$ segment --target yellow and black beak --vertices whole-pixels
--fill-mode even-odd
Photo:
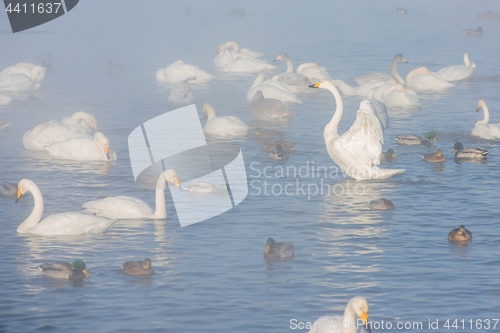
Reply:
[[[90,277],[90,275],[86,269],[85,268],[82,272],[89,277]]]
[[[265,250],[264,254],[268,254],[270,250],[270,246],[266,246],[266,250]]]
[[[180,187],[180,183],[178,179],[179,178],[175,178],[173,182],[178,188]]]
[[[308,87],[315,88],[319,88],[319,87],[322,82],[321,81],[319,82],[315,83],[317,84],[311,85]]]
[[[106,146],[104,150],[106,155],[107,159],[110,160],[109,152],[109,148]]]
[[[478,107],[476,110],[476,112],[479,112],[481,109],[481,107]]]
[[[18,192],[16,202],[15,200],[16,205],[21,198],[23,194],[22,193],[20,189],[21,188],[18,188]]]
[[[368,315],[367,313],[361,312],[361,314],[360,318],[362,319],[363,323],[364,326],[367,332],[370,332],[371,330],[371,329],[368,325]]]
[[[94,127],[93,127],[96,132],[98,131],[97,123],[96,125],[95,123]]]

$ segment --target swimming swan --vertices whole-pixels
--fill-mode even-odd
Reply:
[[[70,117],[66,117],[62,119],[62,124],[67,124],[78,127],[81,131],[87,133],[85,134],[91,135],[98,131],[97,122],[95,116],[92,115],[85,112],[76,112]]]
[[[225,72],[259,72],[271,70],[275,68],[276,66],[268,64],[267,62],[258,59],[252,58],[240,58],[234,59],[232,55],[224,44],[219,46],[218,53],[224,53],[228,60],[227,64],[221,69]]]
[[[39,89],[41,85],[41,82],[45,76],[45,69],[41,66],[34,66],[32,67],[19,64],[18,65],[9,67],[5,69],[0,74],[0,91],[20,92],[27,91],[33,91]]]
[[[96,132],[94,137],[89,136],[72,138],[59,142],[54,143],[43,147],[47,150],[50,156],[56,159],[64,159],[80,161],[115,161],[117,158],[116,152],[111,149],[109,140],[102,132]]]
[[[464,53],[464,65],[456,65],[445,67],[438,71],[438,74],[444,79],[448,81],[456,81],[463,80],[467,79],[471,77],[475,74],[477,66],[473,61],[471,61],[468,54]]]
[[[405,84],[406,87],[413,89],[417,91],[439,91],[446,90],[454,86],[453,84],[449,82],[442,78],[439,74],[432,72],[432,73],[425,67],[420,67],[409,72],[406,77]]]
[[[280,53],[277,57],[273,62],[280,61],[285,61],[287,65],[287,69],[285,73],[275,75],[272,79],[280,82],[284,84],[290,91],[294,93],[301,92],[307,92],[309,93],[313,91],[308,88],[311,83],[308,77],[302,74],[298,73],[294,73],[294,67],[292,62],[289,56],[285,53]]]
[[[404,62],[409,64],[407,60],[401,54],[397,54],[393,59],[391,67],[391,75],[383,73],[374,73],[364,76],[353,78],[360,86],[369,82],[385,82],[394,79],[399,83],[404,84],[405,82],[401,77],[397,70],[397,66],[398,62]]]
[[[281,101],[276,99],[270,98],[264,98],[262,91],[260,90],[256,92],[254,97],[249,105],[249,112],[252,117],[256,120],[267,121],[288,121],[295,116],[294,112],[291,108],[287,106]]]
[[[192,65],[186,64],[181,60],[179,60],[163,69],[157,70],[156,77],[158,82],[175,83],[195,83],[193,84],[202,83],[206,83],[214,79],[216,77],[211,74],[202,70],[196,66]]]
[[[275,80],[270,79],[267,73],[260,73],[255,80],[252,86],[248,91],[246,96],[248,103],[250,103],[258,90],[262,91],[264,98],[273,98],[285,102],[297,103],[301,104],[303,102],[284,85],[280,82]]]
[[[204,127],[203,132],[207,135],[222,138],[229,138],[245,136],[247,135],[251,128],[249,127],[239,119],[233,116],[227,116],[217,117],[213,108],[210,104],[206,103],[203,105],[203,109],[206,119],[207,117],[207,122]]]
[[[305,63],[298,66],[296,72],[303,75],[308,76],[306,77],[311,78],[319,80],[331,80],[331,78],[327,71],[325,67],[318,67],[317,63],[310,62],[312,63]]]
[[[254,51],[250,51],[249,49],[241,49],[239,45],[237,43],[233,42],[227,42],[224,44],[227,48],[232,47],[234,51],[231,51],[231,55],[232,55],[234,59],[241,58],[255,58],[263,55],[259,52]],[[227,56],[223,53],[219,53],[215,56],[214,61],[214,63],[216,67],[224,67],[228,64],[228,60]]]
[[[382,101],[386,107],[415,107],[421,105],[420,100],[416,92],[410,89],[406,89],[402,84],[397,84],[386,88],[382,94]]]
[[[336,110],[331,120],[326,126],[323,134],[328,153],[335,163],[349,176],[358,180],[365,179],[384,179],[405,171],[402,169],[381,169],[375,166],[380,164],[380,155],[382,151],[383,135],[383,126],[380,119],[385,117],[381,115],[377,115],[378,111],[371,101],[367,100],[363,100],[360,104],[360,108],[357,112],[356,120],[349,130],[341,136],[336,132],[343,113],[343,106],[342,99],[338,91],[332,83],[328,81],[321,81],[310,87],[328,89],[334,96],[337,105]]]
[[[104,199],[87,202],[82,207],[89,213],[104,217],[121,219],[136,218],[161,219],[166,219],[167,215],[164,190],[167,182],[169,182],[180,188],[179,178],[175,170],[169,169],[160,174],[156,185],[155,200],[156,207],[154,213],[150,206],[145,202],[137,198],[129,196],[124,196],[108,197]]]
[[[31,192],[34,199],[34,208],[29,216],[17,229],[17,233],[26,233],[42,235],[75,235],[97,233],[103,233],[116,221],[100,217],[74,212],[60,213],[51,215],[40,221],[44,208],[43,197],[40,190],[34,182],[28,179],[24,179],[19,182],[18,189],[18,194],[16,202],[27,192]]]
[[[347,305],[343,316],[324,316],[315,321],[309,333],[354,333],[366,331],[368,327],[368,312],[369,308],[367,300],[364,297],[358,296],[351,299]],[[363,321],[364,330],[357,330],[358,325],[357,316]]]
[[[484,119],[477,122],[474,128],[471,133],[471,135],[480,137],[484,139],[492,140],[496,139],[500,139],[500,124],[488,124],[489,120],[489,111],[487,106],[484,100],[480,99],[478,102],[478,104],[476,112],[479,112],[482,108],[484,112]]]

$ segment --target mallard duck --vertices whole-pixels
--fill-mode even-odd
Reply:
[[[430,146],[430,140],[434,140],[437,143],[434,132],[429,132],[426,136],[425,140],[416,135],[410,135],[396,136],[395,140],[397,140],[399,144],[406,145],[421,145]]]
[[[86,269],[85,263],[81,260],[75,260],[72,264],[59,262],[48,264],[43,264],[38,267],[42,270],[44,276],[57,279],[76,280],[83,279],[86,275],[90,277],[90,275]]]
[[[153,271],[150,258],[146,258],[142,261],[129,261],[125,262],[122,266],[123,273],[128,275],[132,275],[136,276],[141,275],[149,275],[153,274]]]
[[[271,152],[276,149],[277,145],[279,145],[288,153],[290,153],[294,151],[296,147],[294,147],[294,144],[290,142],[282,140],[280,140],[273,142],[270,140],[265,140],[261,149],[264,152]]]
[[[443,151],[440,149],[438,149],[435,153],[431,153],[422,155],[422,157],[425,161],[430,162],[442,162],[446,161],[446,159],[443,154]]]
[[[472,233],[463,226],[465,225],[462,225],[458,228],[451,230],[448,235],[448,240],[453,242],[462,243],[466,243],[471,241],[472,239]]]
[[[277,242],[271,237],[267,239],[266,245],[266,249],[263,255],[265,259],[277,259],[290,258],[294,256],[294,248],[292,243],[288,242]]]
[[[387,210],[394,209],[395,207],[393,203],[389,200],[384,198],[379,198],[381,199],[376,199],[371,201],[370,204],[370,209],[377,210]]]
[[[289,157],[289,155],[287,151],[283,149],[283,147],[279,144],[277,144],[275,148],[276,149],[273,149],[269,155],[272,160],[280,160],[278,161],[287,160]]]
[[[250,136],[252,137],[255,135],[256,138],[281,138],[285,135],[282,132],[274,130],[264,130],[264,131],[260,128],[255,128],[252,135]]]
[[[388,149],[386,152],[382,152],[380,156],[380,161],[382,162],[387,161],[385,162],[390,162],[397,158],[396,157],[395,153],[393,149]]]
[[[468,159],[485,159],[489,151],[477,148],[464,148],[462,144],[460,142],[456,142],[454,145],[454,149],[453,149],[452,153],[455,152],[455,158]]]

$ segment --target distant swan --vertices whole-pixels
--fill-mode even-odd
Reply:
[[[351,299],[347,305],[343,316],[325,316],[317,319],[308,333],[351,333],[364,332],[368,326],[368,314],[369,308],[367,300],[364,297],[358,296]],[[357,330],[358,324],[357,316],[361,319],[365,329],[361,330]]]
[[[421,67],[414,70],[407,74],[405,82],[405,86],[409,88],[413,89],[417,91],[437,91],[446,90],[454,86],[453,84],[447,81],[440,76],[436,73],[432,73],[425,67]]]
[[[445,67],[438,71],[438,74],[444,79],[448,81],[457,81],[467,79],[471,77],[475,74],[477,65],[472,61],[470,59],[468,54],[464,52],[464,61],[465,65],[456,65]]]
[[[239,119],[233,116],[227,116],[217,117],[214,109],[210,104],[206,103],[203,105],[203,109],[206,119],[207,117],[207,122],[203,128],[203,132],[208,135],[221,138],[229,138],[245,136],[247,135],[251,128],[249,127]]]
[[[41,82],[45,76],[45,69],[41,66],[36,66],[29,64],[18,64],[18,65],[9,67],[0,72],[0,91],[20,92],[27,91],[31,91],[39,89],[41,85],[40,81]]]
[[[388,107],[415,107],[421,105],[420,100],[416,92],[410,89],[406,89],[402,84],[397,84],[389,87],[384,90],[382,94],[382,102]]]
[[[398,62],[404,62],[408,64],[408,61],[401,54],[397,54],[393,59],[391,67],[391,75],[383,73],[374,73],[364,76],[354,78],[355,81],[360,85],[370,82],[384,82],[389,81],[393,79],[402,84],[404,84],[405,81],[402,79],[397,70],[397,66]]]
[[[44,147],[48,152],[50,156],[56,159],[64,159],[80,161],[115,161],[117,157],[116,153],[111,149],[109,140],[105,135],[100,132],[96,132],[93,138],[91,136],[77,137],[54,143]]]
[[[299,65],[296,72],[300,74],[302,74],[308,77],[309,78],[311,78],[319,80],[331,80],[330,76],[324,67],[320,67],[315,63],[306,63]]]
[[[295,93],[300,92],[312,92],[308,88],[311,82],[310,82],[308,77],[302,74],[298,73],[294,73],[294,67],[292,62],[289,56],[285,53],[280,53],[274,61],[285,61],[287,64],[287,68],[286,72],[281,74],[275,75],[272,79],[280,82],[284,84],[290,91]]]
[[[157,70],[156,77],[159,82],[174,83],[195,83],[193,84],[202,83],[206,83],[216,78],[212,74],[208,73],[193,65],[185,64],[181,59],[171,64],[164,69]]]
[[[478,102],[478,104],[476,112],[479,112],[482,108],[484,112],[484,119],[477,122],[474,128],[471,133],[471,135],[476,136],[489,140],[500,139],[500,124],[489,124],[489,111],[487,106],[484,100],[480,99]]]
[[[219,46],[218,53],[224,53],[228,60],[227,64],[221,69],[225,72],[259,72],[271,70],[277,67],[266,62],[258,59],[252,58],[240,58],[234,59],[232,55],[224,44]]]
[[[347,174],[351,177],[359,180],[364,179],[384,179],[405,171],[402,169],[381,169],[375,166],[380,164],[380,155],[382,150],[383,136],[383,126],[377,114],[378,110],[374,106],[372,102],[368,100],[363,100],[360,104],[360,108],[357,112],[356,120],[349,130],[341,136],[336,132],[343,113],[343,105],[341,96],[335,86],[328,81],[321,81],[310,87],[327,89],[333,94],[337,104],[335,112],[331,120],[326,126],[323,134],[328,153],[335,163]]]
[[[264,98],[262,91],[258,90],[249,105],[249,112],[253,119],[257,120],[266,121],[288,121],[295,116],[294,111],[289,107],[279,100],[271,98]]]
[[[165,202],[165,195],[164,190],[168,181],[179,188],[180,185],[178,176],[175,170],[170,169],[163,172],[158,178],[156,186],[155,199],[156,207],[154,213],[150,206],[144,201],[134,197],[128,196],[124,196],[108,197],[104,199],[87,202],[82,207],[89,213],[108,218],[128,219],[129,218],[167,219],[167,214]]]
[[[40,221],[44,208],[43,197],[40,190],[34,182],[28,179],[24,179],[19,182],[18,189],[18,198],[16,202],[27,192],[31,192],[34,199],[34,208],[29,216],[17,229],[17,233],[26,233],[44,235],[75,235],[97,233],[103,233],[116,221],[100,217],[74,212],[62,213],[51,215]]]
[[[262,53],[254,51],[250,51],[249,49],[241,49],[239,45],[237,43],[233,42],[227,42],[224,44],[227,48],[232,47],[234,51],[231,51],[231,55],[232,55],[234,59],[241,58],[255,58],[263,55],[262,54]],[[223,53],[219,53],[215,56],[214,61],[214,63],[216,67],[223,67],[227,65],[228,61],[228,60],[227,56]]]
[[[248,91],[246,97],[248,102],[250,103],[258,90],[262,91],[264,98],[273,98],[285,102],[297,103],[302,104],[301,100],[285,86],[285,85],[278,81],[270,79],[267,73],[260,73],[255,80],[252,86]]]
[[[194,100],[194,96],[189,86],[186,86],[182,89],[173,89],[170,93],[168,99],[168,101],[176,103],[184,104],[188,104],[193,102]]]

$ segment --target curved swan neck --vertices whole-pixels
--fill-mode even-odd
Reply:
[[[484,118],[482,121],[478,121],[477,124],[488,124],[489,120],[489,112],[488,108],[486,104],[483,100],[480,100],[478,103],[478,107],[482,107],[484,114]]]
[[[353,311],[351,302],[349,302],[344,313],[343,320],[343,328],[345,327],[346,329],[341,331],[344,333],[357,333],[356,316],[355,312]]]
[[[395,56],[392,62],[391,69],[391,74],[396,80],[397,81],[402,84],[405,84],[405,80],[400,76],[397,70],[398,60],[398,56]]]
[[[238,53],[240,53],[240,46],[236,43],[231,41],[226,43],[225,42],[226,47],[233,47],[233,50]]]
[[[392,85],[383,90],[381,97],[383,98],[381,99],[385,99],[392,91],[399,90],[403,91],[404,88],[405,87],[400,84],[395,84],[397,85]]]
[[[341,97],[338,91],[333,84],[328,81],[324,82],[325,86],[324,88],[330,91],[333,95],[335,99],[336,103],[336,109],[334,114],[331,120],[327,125],[324,130],[324,134],[328,133],[329,135],[333,134],[335,138],[338,137],[338,125],[342,117],[343,111],[343,102]]]
[[[316,63],[312,62],[310,63],[304,63],[298,66],[297,69],[297,73],[302,73],[300,72],[306,68],[312,67],[316,68],[319,66]]]
[[[34,207],[31,213],[25,221],[18,226],[17,231],[22,233],[28,231],[33,228],[37,225],[41,218],[43,213],[44,207],[43,197],[41,192],[35,183],[30,180],[26,179],[22,181],[24,181],[27,186],[27,192],[31,192],[33,196],[34,200]]]
[[[225,67],[226,68],[230,68],[234,63],[234,59],[230,51],[226,48],[223,51],[226,56],[228,60],[228,62]]]
[[[342,92],[346,95],[354,95],[355,93],[355,88],[349,85],[343,81],[338,79],[331,81],[332,85],[339,87]]]
[[[163,219],[167,217],[165,198],[165,193],[164,193],[166,182],[165,177],[163,172],[159,177],[156,185],[155,196],[155,211],[152,217],[155,218],[159,219]]]
[[[207,103],[207,104],[204,105],[204,109],[207,114],[207,121],[209,121],[216,117],[216,115],[215,111],[213,107]]]
[[[253,84],[251,87],[252,88],[253,88],[259,85],[266,80],[269,76],[268,77],[267,73],[262,73],[258,75]]]

